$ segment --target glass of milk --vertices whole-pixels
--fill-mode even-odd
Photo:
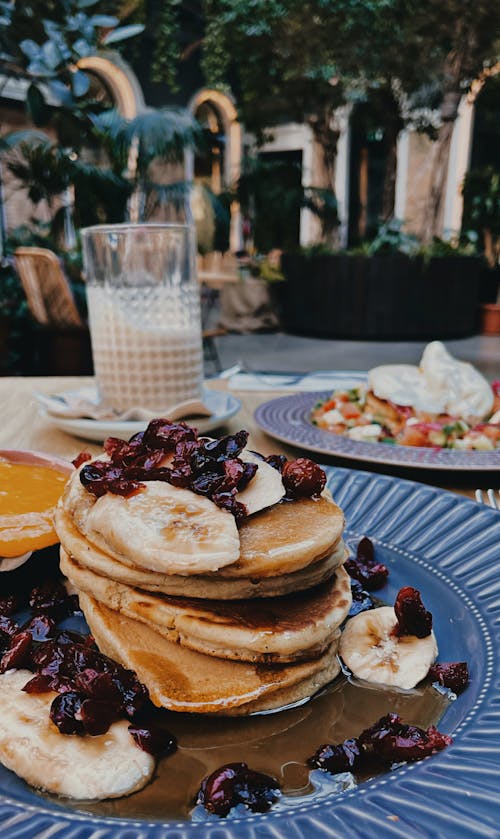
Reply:
[[[84,269],[86,279],[89,320],[95,373],[102,403],[120,412],[137,407],[159,413],[185,400],[201,396],[203,364],[199,286],[196,278],[194,233],[189,225],[153,224],[125,224],[94,226],[82,230]]]

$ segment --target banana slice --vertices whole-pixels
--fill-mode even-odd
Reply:
[[[29,551],[21,555],[13,557],[0,557],[0,572],[5,572],[14,570],[24,564],[32,555],[32,551]]]
[[[260,458],[247,450],[243,450],[238,457],[244,462],[256,463],[258,467],[256,473],[245,489],[237,494],[237,500],[245,505],[249,515],[253,514],[277,503],[284,497],[285,491],[280,472]]]
[[[124,796],[143,788],[150,781],[155,769],[155,759],[136,745],[128,730],[128,721],[114,722],[108,732],[98,736],[68,736],[60,733],[49,717],[50,704],[56,695],[53,691],[41,694],[27,694],[21,690],[33,674],[26,670],[10,670],[0,676],[0,762],[33,786],[55,794],[81,800],[112,798]]]
[[[79,528],[90,541],[111,554],[140,567],[169,574],[187,575],[210,572],[235,562],[240,555],[240,540],[234,517],[228,512],[218,507],[208,498],[163,482],[149,481],[143,491],[126,498],[108,493],[97,499],[79,524]]]
[[[356,677],[378,684],[410,690],[426,676],[438,653],[437,643],[433,632],[425,638],[418,638],[414,636],[396,636],[393,631],[397,625],[397,619],[393,607],[386,606],[363,612],[350,619],[341,637],[339,648],[339,654],[347,666]]]

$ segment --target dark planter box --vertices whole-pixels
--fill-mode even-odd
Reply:
[[[496,303],[498,293],[500,286],[500,267],[492,268],[488,267],[486,264],[482,264],[480,272],[479,287],[479,301],[481,304],[488,303]]]
[[[468,336],[478,331],[479,280],[481,261],[474,257],[444,257],[427,260],[399,255],[384,256],[320,255],[285,254],[282,258],[282,269],[286,278],[279,288],[283,328],[289,332],[318,337],[372,339],[439,339]]]

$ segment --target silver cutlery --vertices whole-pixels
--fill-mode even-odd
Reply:
[[[477,502],[485,504],[496,510],[500,510],[500,490],[496,490],[490,489],[486,490],[486,498],[485,493],[482,489],[477,489],[475,492],[475,497]]]

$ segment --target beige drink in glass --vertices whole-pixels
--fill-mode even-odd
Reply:
[[[199,289],[194,270],[192,231],[186,225],[106,225],[83,230],[85,271],[87,279],[87,295],[94,367],[102,402],[120,412],[136,407],[158,412],[185,400],[201,396],[203,368]]]

